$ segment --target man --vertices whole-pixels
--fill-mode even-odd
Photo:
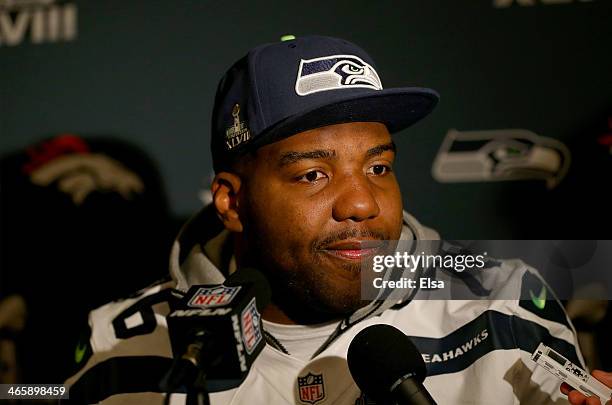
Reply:
[[[93,330],[78,372],[69,382],[72,396],[111,403],[162,403],[158,383],[172,357],[165,320],[172,288],[185,291],[193,284],[218,284],[239,267],[251,266],[261,270],[272,286],[272,302],[263,313],[267,345],[240,386],[210,394],[212,404],[365,404],[369,401],[352,380],[346,362],[347,347],[357,332],[374,323],[392,324],[411,337],[428,363],[427,388],[439,404],[484,403],[565,403],[557,380],[528,359],[531,353],[544,338],[576,363],[582,363],[572,327],[558,301],[549,301],[545,312],[518,300],[431,301],[403,299],[362,301],[360,291],[360,260],[372,254],[360,241],[439,239],[437,234],[403,211],[401,193],[392,167],[396,151],[390,134],[406,128],[429,113],[439,98],[433,90],[417,88],[384,89],[370,57],[360,47],[340,39],[312,36],[257,47],[233,65],[220,82],[213,111],[212,148],[216,176],[212,185],[213,203],[184,226],[171,255],[171,280],[144,290],[134,297],[93,310],[89,320]],[[505,279],[504,289],[531,279],[544,286],[536,272],[518,260],[499,263],[486,272]],[[303,392],[301,386],[317,384],[316,394]],[[184,394],[173,394],[172,401],[185,402]]]
[[[573,405],[601,405],[602,403],[598,397],[594,396],[586,397],[581,393],[564,382],[561,387],[561,391],[568,396],[569,401]],[[604,372],[600,370],[595,370],[591,373],[594,377],[608,387],[612,387],[612,372]],[[611,400],[606,401],[604,405],[612,405],[612,398]]]

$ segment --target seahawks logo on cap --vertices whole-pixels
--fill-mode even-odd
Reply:
[[[382,90],[382,85],[379,76],[373,67],[358,57],[353,55],[334,55],[330,56],[306,60],[302,59],[300,63],[295,89],[298,95],[303,96],[323,91],[347,88],[353,88],[357,87],[378,90]]]

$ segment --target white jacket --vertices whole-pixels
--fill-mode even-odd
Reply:
[[[422,354],[429,372],[424,385],[439,404],[559,404],[567,402],[559,390],[560,382],[529,359],[531,353],[543,339],[578,365],[584,363],[576,341],[575,331],[558,300],[549,301],[543,310],[529,301],[495,300],[494,290],[489,300],[415,300],[399,305],[388,303],[371,316],[354,316],[344,322],[345,330],[309,362],[285,354],[267,344],[240,386],[228,390],[210,393],[211,404],[295,404],[310,405],[326,404],[351,405],[368,403],[352,379],[346,361],[347,349],[352,339],[359,331],[372,324],[383,323],[393,325],[409,335]],[[172,278],[147,288],[129,298],[110,303],[91,312],[88,319],[91,333],[88,345],[76,348],[82,359],[78,372],[68,380],[71,398],[91,403],[118,404],[163,404],[164,395],[158,388],[159,380],[170,366],[172,355],[165,317],[168,313],[172,288],[184,291],[192,284],[214,284],[223,282],[224,276],[220,269],[233,266],[223,253],[232,250],[223,248],[230,239],[209,207],[192,219],[182,230],[173,247],[170,268]],[[520,289],[526,278],[540,280],[536,272],[519,260],[510,260],[486,271],[502,289]],[[405,212],[402,239],[437,240],[438,235]],[[319,390],[311,397],[298,386],[298,378],[310,374],[321,377],[309,380]],[[185,404],[186,394],[176,393],[171,396],[170,404]]]

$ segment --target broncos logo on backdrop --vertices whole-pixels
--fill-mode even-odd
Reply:
[[[303,96],[322,91],[357,87],[374,89],[375,90],[382,90],[382,86],[380,78],[374,68],[357,56],[349,55],[333,55],[330,56],[306,60],[302,59],[300,63],[295,89],[298,95]]]

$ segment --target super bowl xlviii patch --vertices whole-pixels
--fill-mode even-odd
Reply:
[[[242,311],[241,318],[242,336],[243,342],[248,353],[251,354],[263,338],[261,327],[261,317],[257,310],[255,298],[254,297],[244,310]]]
[[[223,306],[229,304],[235,297],[241,288],[240,286],[231,287],[223,286],[216,287],[200,287],[189,301],[188,306],[196,308],[209,308]]]
[[[295,90],[298,95],[303,96],[323,91],[351,88],[369,88],[375,90],[383,90],[381,81],[377,73],[373,67],[358,57],[353,55],[334,55],[306,60],[302,59],[299,66],[297,78],[295,86]]]
[[[299,377],[298,375],[298,396],[300,401],[305,404],[309,404],[313,405],[324,400],[325,398],[325,388],[323,374],[316,374],[309,372],[305,376]]]
[[[240,120],[240,104],[235,104],[232,110],[233,121],[233,125],[226,130],[226,146],[227,150],[231,150],[237,146],[249,140],[250,138],[250,132],[245,121]]]

